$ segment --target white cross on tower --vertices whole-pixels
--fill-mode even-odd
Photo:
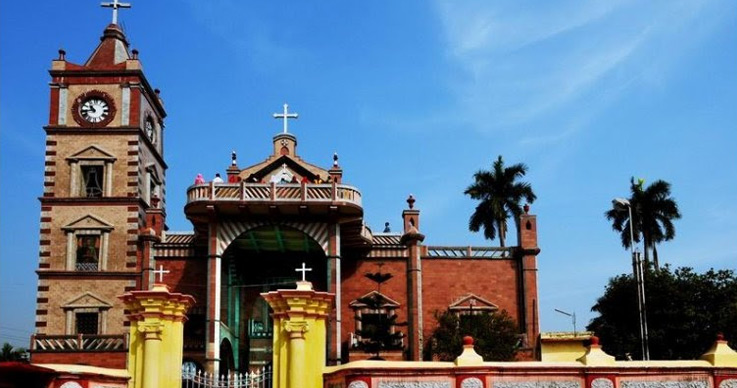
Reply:
[[[274,113],[273,116],[276,119],[282,118],[283,120],[283,133],[288,133],[288,119],[293,118],[293,119],[297,119],[299,114],[295,113],[288,113],[288,104],[285,103],[283,106],[283,113]]]
[[[111,2],[105,3],[101,3],[101,7],[111,8],[113,9],[112,20],[112,24],[117,24],[118,14],[118,8],[131,8],[131,4],[129,3],[122,3],[118,1],[120,0],[114,0]]]
[[[305,275],[306,277],[306,272],[311,271],[312,271],[312,268],[307,268],[305,263],[303,261],[302,266],[303,267],[295,269],[296,272],[302,272],[302,282],[306,281]]]
[[[159,283],[162,283],[163,281],[163,275],[172,272],[169,270],[165,270],[163,269],[163,265],[160,265],[158,270],[155,269],[152,271],[154,274],[159,276]]]

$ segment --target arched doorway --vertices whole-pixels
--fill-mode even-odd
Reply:
[[[220,345],[220,373],[227,376],[236,369],[234,359],[233,349],[230,341],[226,338],[227,339],[223,339]]]
[[[304,264],[313,270],[307,273],[307,280],[311,281],[316,290],[327,290],[327,257],[323,248],[316,240],[306,233],[294,227],[281,224],[261,225],[243,232],[230,243],[223,253],[222,272],[221,307],[222,337],[229,339],[233,347],[234,363],[239,371],[259,369],[271,363],[273,334],[269,306],[259,294],[278,289],[295,288],[297,280],[301,280],[301,273],[294,271]]]

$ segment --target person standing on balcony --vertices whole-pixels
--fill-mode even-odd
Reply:
[[[219,173],[216,173],[214,179],[213,178],[213,183],[224,183],[224,182]]]
[[[205,181],[203,175],[200,173],[198,173],[195,179],[194,184],[196,185],[200,185],[205,183]]]

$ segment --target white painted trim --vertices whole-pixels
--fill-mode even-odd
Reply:
[[[60,85],[59,90],[58,112],[58,116],[57,120],[59,125],[66,125],[67,106],[68,90],[66,87]]]
[[[125,126],[129,125],[130,121],[130,89],[127,85],[122,87],[121,117],[121,126]]]
[[[75,238],[76,234],[72,231],[67,231],[66,234],[67,238],[66,267],[66,271],[71,271],[75,270],[75,260],[76,262],[75,253]]]
[[[70,197],[75,197],[79,196],[79,185],[78,181],[79,177],[79,166],[77,161],[72,161],[69,163],[70,167]]]

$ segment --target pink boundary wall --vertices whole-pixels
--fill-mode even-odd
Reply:
[[[458,366],[450,362],[428,362],[424,363],[398,362],[389,363],[378,361],[363,361],[344,365],[324,374],[324,388],[331,388],[737,388],[737,367],[716,367],[705,361],[677,361],[619,362],[611,366],[586,366],[576,362],[538,362],[486,363],[476,366]]]

